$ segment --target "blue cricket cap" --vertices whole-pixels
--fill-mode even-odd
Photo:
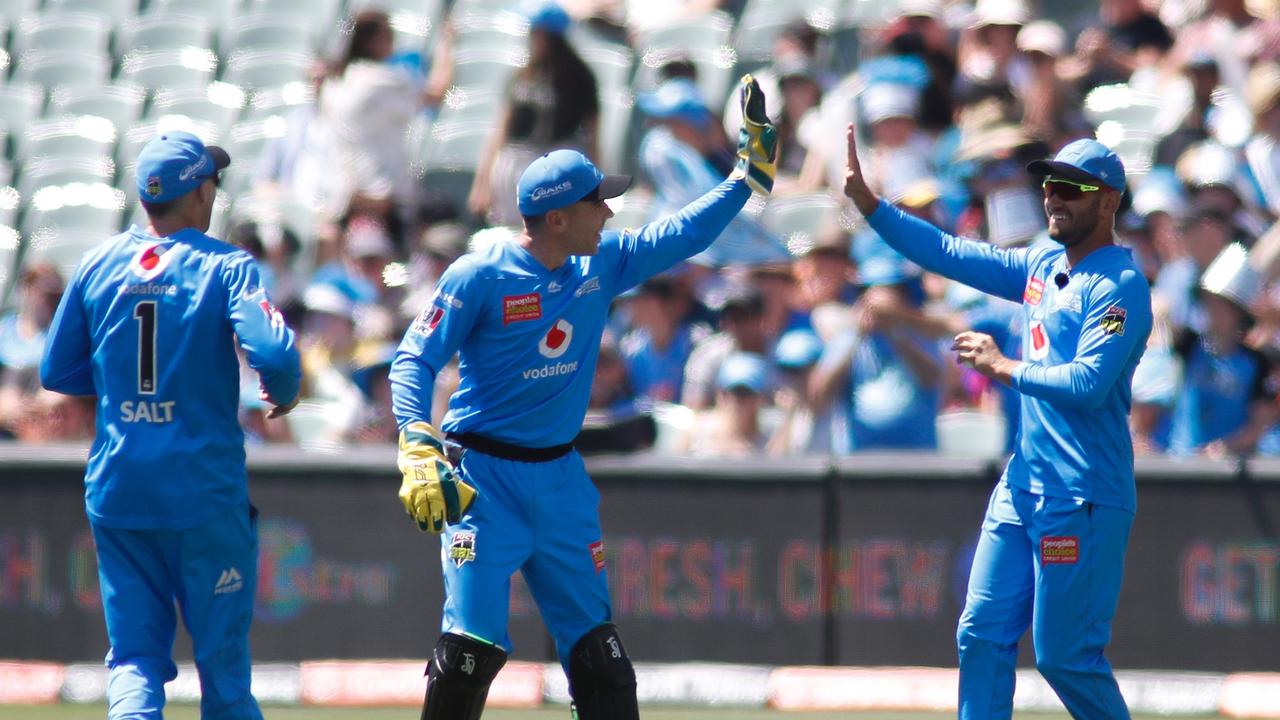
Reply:
[[[1126,186],[1125,170],[1122,161],[1111,149],[1094,139],[1084,138],[1073,141],[1062,148],[1052,160],[1036,160],[1026,166],[1028,172],[1039,176],[1055,175],[1065,179],[1088,184],[1100,183],[1115,190],[1123,192]]]
[[[530,0],[524,4],[523,10],[529,21],[531,30],[542,30],[557,35],[562,35],[567,32],[571,24],[571,18],[561,6],[553,0]]]
[[[814,331],[804,328],[798,328],[786,332],[779,340],[774,353],[775,362],[781,367],[792,369],[807,367],[817,362],[822,354],[824,345],[822,340]]]
[[[758,354],[741,352],[732,354],[724,360],[717,374],[717,388],[726,391],[738,388],[746,388],[757,394],[764,394],[768,388],[768,365],[764,358]]]
[[[147,142],[139,154],[136,166],[136,181],[140,199],[149,203],[163,203],[182,197],[229,165],[230,157],[221,147],[207,146],[196,136],[187,132],[171,131],[158,136]]]
[[[653,118],[664,119],[677,119],[686,121],[699,127],[706,127],[711,121],[711,115],[695,83],[685,78],[676,78],[663,83],[654,91],[640,96],[637,100],[637,104],[641,111]]]
[[[601,200],[616,197],[624,193],[631,186],[632,178],[626,175],[603,175],[589,159],[579,151],[560,149],[543,155],[531,163],[522,174],[517,185],[518,208],[521,215],[528,217],[540,216],[552,210],[563,208],[588,198]]]

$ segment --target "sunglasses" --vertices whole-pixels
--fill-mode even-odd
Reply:
[[[1042,185],[1045,199],[1056,196],[1064,201],[1072,201],[1080,199],[1085,193],[1096,192],[1100,190],[1102,186],[1084,184],[1060,178],[1045,179]]]

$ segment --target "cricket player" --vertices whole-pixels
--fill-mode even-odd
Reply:
[[[1113,224],[1125,185],[1124,165],[1108,147],[1088,138],[1069,143],[1052,159],[1029,163],[1028,172],[1042,177],[1049,236],[1061,247],[1003,250],[988,244],[957,239],[877,198],[867,186],[856,153],[853,126],[849,126],[845,191],[872,226],[890,245],[921,266],[998,297],[1021,302],[1025,325],[1021,362],[1004,357],[990,336],[972,332],[957,334],[953,347],[962,362],[1021,393],[1021,425],[1014,453],[990,499],[971,570],[966,604],[957,634],[960,661],[959,717],[968,720],[1011,718],[1018,639],[1031,624],[1038,668],[1074,718],[1099,720],[1130,717],[1104,652],[1120,590],[1126,545],[1136,506],[1132,444],[1127,421],[1131,398],[1131,381],[1153,324],[1149,288],[1129,251],[1114,244]]]
[[[282,416],[297,403],[301,371],[293,336],[266,294],[254,259],[248,253],[207,236],[220,171],[231,162],[226,152],[186,133],[172,132],[147,142],[137,159],[136,182],[150,227],[133,227],[88,252],[67,287],[53,321],[40,370],[42,385],[51,391],[97,398],[96,433],[86,472],[86,508],[96,545],[102,601],[110,645],[107,656],[109,719],[160,719],[165,701],[163,685],[177,676],[171,653],[176,628],[175,601],[191,636],[202,690],[201,715],[203,719],[256,720],[263,717],[250,691],[249,631],[255,592],[257,561],[257,513],[248,500],[243,433],[238,422],[239,376],[237,342],[260,377],[264,399],[275,405],[268,417]]]
[[[512,647],[507,631],[510,576],[522,571],[554,640],[580,720],[633,720],[638,717],[635,673],[611,617],[598,511],[599,495],[571,443],[582,427],[602,334],[611,303],[618,294],[710,246],[755,191],[769,193],[775,172],[776,141],[758,85],[748,76],[743,78],[744,119],[736,168],[728,179],[673,216],[633,230],[601,232],[612,213],[604,201],[627,190],[630,177],[602,175],[581,153],[561,149],[539,157],[524,171],[516,189],[526,230],[515,240],[464,256],[443,273],[435,297],[404,336],[391,370],[394,411],[401,429],[399,463],[404,482],[399,493],[407,511],[424,531],[440,533],[445,587],[443,631],[429,663],[423,720],[476,720],[482,713],[488,689]],[[459,350],[461,379],[442,424],[443,436],[429,424],[434,376]]]

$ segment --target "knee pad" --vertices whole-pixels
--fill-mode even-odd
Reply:
[[[570,691],[579,720],[638,720],[639,716],[636,694],[636,678],[634,669],[614,625],[605,624],[595,628],[577,642],[571,652],[568,675]]]
[[[506,661],[507,653],[499,647],[453,633],[445,633],[440,639],[434,649],[432,658],[427,667],[428,682],[421,720],[478,720],[482,713],[490,685]]]

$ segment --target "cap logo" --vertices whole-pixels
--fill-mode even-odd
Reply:
[[[534,189],[530,195],[530,199],[535,202],[551,197],[572,189],[572,181],[565,181],[561,183],[548,188],[539,187]]]
[[[155,176],[148,176],[146,184],[146,193],[153,198],[157,197],[162,194],[162,189],[159,177]]]
[[[207,163],[209,157],[206,153],[199,161],[184,168],[179,174],[179,180],[185,182],[191,179],[198,171],[202,170]]]

